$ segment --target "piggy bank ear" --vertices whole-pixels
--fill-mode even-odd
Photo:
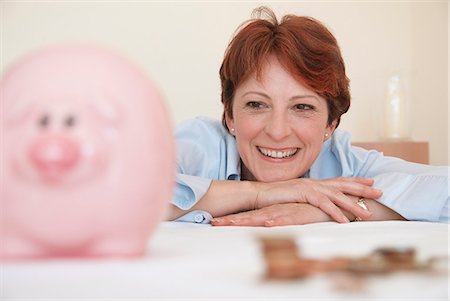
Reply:
[[[93,116],[94,120],[102,124],[111,126],[116,127],[120,124],[121,120],[121,116],[120,112],[121,112],[117,104],[111,100],[100,100],[93,103],[89,104],[89,113]]]
[[[36,103],[29,99],[25,100],[26,99],[22,99],[8,104],[3,104],[3,108],[1,116],[2,122],[8,127],[14,127],[25,123],[26,119],[28,121],[37,107]]]

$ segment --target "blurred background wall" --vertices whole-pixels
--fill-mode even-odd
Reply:
[[[221,118],[220,87],[218,72],[224,51],[236,28],[251,16],[252,9],[262,4],[271,7],[279,17],[287,13],[313,16],[327,25],[339,41],[351,82],[352,108],[343,118],[340,127],[352,132],[354,141],[379,141],[388,80],[391,75],[400,75],[405,87],[405,97],[411,106],[411,140],[429,141],[430,145],[430,164],[449,165],[449,129],[448,72],[449,42],[448,21],[449,8],[447,1],[344,1],[248,1],[244,2],[236,1],[71,1],[1,1],[1,72],[5,71],[12,63],[31,50],[49,45],[67,42],[91,42],[111,47],[118,50],[140,65],[160,87],[167,101],[174,123],[199,115]]]

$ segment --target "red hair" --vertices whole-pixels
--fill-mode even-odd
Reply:
[[[258,16],[242,24],[226,50],[220,73],[222,91],[221,100],[224,106],[223,123],[226,128],[225,115],[232,117],[232,104],[235,92],[239,85],[255,72],[257,77],[260,78],[262,68],[269,55],[274,54],[280,62],[297,80],[322,97],[327,101],[328,109],[328,125],[335,121],[338,126],[341,115],[348,111],[350,103],[349,80],[345,73],[345,67],[338,44],[335,38],[325,26],[315,19],[308,17],[289,15],[284,16],[279,24],[273,11],[265,7],[258,7],[252,14]],[[266,18],[261,17],[264,13]]]

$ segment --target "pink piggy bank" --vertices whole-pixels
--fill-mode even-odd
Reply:
[[[71,45],[49,48],[33,53],[15,65],[5,74],[0,83],[1,99],[1,199],[0,258],[5,259],[38,258],[61,256],[113,257],[134,256],[144,253],[149,236],[158,224],[171,197],[174,177],[174,146],[169,118],[160,96],[154,86],[144,74],[123,57],[104,49],[83,45]]]

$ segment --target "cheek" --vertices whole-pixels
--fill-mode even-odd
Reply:
[[[250,142],[252,138],[252,134],[245,129],[242,130],[236,129],[235,133],[236,143],[238,150],[239,154],[240,152],[241,157],[246,157],[246,155],[249,151],[249,142]]]
[[[310,146],[310,147],[321,148],[324,139],[325,127],[325,123],[320,122],[310,122],[309,121],[300,123],[295,126],[295,131],[298,138],[302,140],[304,144]]]
[[[248,160],[252,157],[251,150],[251,145],[253,140],[257,137],[260,132],[260,128],[257,121],[250,118],[240,118],[237,116],[234,121],[235,135],[238,151],[245,164],[249,164]]]
[[[234,123],[236,140],[241,144],[249,143],[259,135],[264,130],[264,126],[262,122],[257,118],[252,118],[252,116],[240,116],[236,118]]]

